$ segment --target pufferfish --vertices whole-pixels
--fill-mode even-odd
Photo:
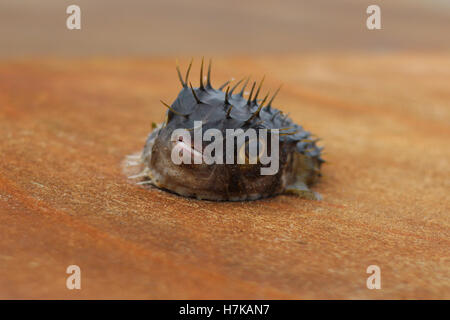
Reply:
[[[280,88],[269,98],[269,92],[263,99],[259,98],[264,78],[259,83],[253,82],[248,97],[244,98],[250,78],[242,79],[231,87],[228,81],[216,89],[211,85],[211,60],[208,67],[207,76],[204,78],[204,62],[202,58],[200,70],[200,80],[199,87],[193,87],[189,80],[192,60],[188,67],[184,78],[177,63],[176,68],[182,87],[177,97],[171,105],[161,101],[167,108],[164,122],[158,125],[154,124],[141,153],[128,156],[125,164],[127,173],[134,173],[128,177],[140,185],[152,185],[179,195],[203,200],[224,201],[239,201],[260,199],[282,194],[295,194],[303,198],[320,200],[321,196],[309,188],[321,177],[320,169],[324,161],[321,156],[323,148],[317,146],[318,139],[313,139],[311,134],[295,123],[284,113],[272,106]],[[236,161],[232,163],[224,161],[211,164],[174,163],[172,156],[173,148],[177,145],[194,157],[201,157],[206,144],[203,140],[200,145],[181,139],[173,139],[173,133],[178,129],[185,129],[189,132],[195,131],[194,122],[201,121],[204,131],[214,127],[225,134],[226,129],[266,129],[270,132],[276,129],[278,133],[279,145],[277,157],[279,170],[273,175],[262,175],[260,170],[263,164],[257,161],[253,164]],[[248,158],[248,148],[236,144],[233,156],[235,160],[240,157]],[[242,83],[239,92],[235,92]]]

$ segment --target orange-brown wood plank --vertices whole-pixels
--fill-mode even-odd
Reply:
[[[140,150],[153,122],[162,122],[164,109],[158,99],[172,101],[179,89],[173,61],[168,59],[135,59],[45,60],[1,62],[0,70],[0,298],[375,298],[450,298],[450,207],[448,195],[450,190],[450,54],[393,54],[389,55],[295,55],[216,59],[212,78],[216,85],[232,76],[238,78],[251,74],[258,79],[267,73],[265,89],[285,84],[275,103],[296,121],[321,138],[326,151],[323,179],[313,188],[323,196],[323,201],[302,200],[292,196],[281,196],[261,201],[237,203],[219,203],[187,199],[155,189],[148,190],[130,183],[123,174],[121,164],[126,155]],[[66,290],[66,267],[72,264],[80,265],[82,273],[82,290]],[[381,266],[382,290],[368,290],[366,268],[373,264]]]

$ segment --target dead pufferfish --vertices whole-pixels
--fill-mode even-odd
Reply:
[[[206,80],[203,75],[203,58],[200,70],[200,86],[194,89],[188,80],[192,64],[192,60],[183,79],[179,66],[176,68],[182,88],[172,105],[161,102],[168,108],[164,123],[158,125],[152,124],[153,131],[149,134],[142,153],[128,156],[125,163],[126,173],[132,174],[129,178],[141,185],[151,185],[180,195],[204,200],[225,201],[233,201],[254,200],[282,194],[294,194],[307,199],[321,199],[319,194],[308,188],[320,178],[320,168],[324,161],[321,157],[322,148],[317,146],[318,139],[312,139],[310,133],[295,123],[285,114],[271,105],[280,89],[279,87],[265,106],[269,93],[262,99],[258,99],[264,78],[257,87],[254,81],[247,99],[244,98],[244,93],[250,78],[239,80],[231,89],[228,81],[215,90],[211,83],[211,60],[209,64]],[[278,150],[279,168],[275,175],[261,175],[260,169],[263,165],[259,162],[255,164],[233,162],[231,165],[224,161],[211,164],[175,164],[170,157],[175,144],[183,144],[184,151],[188,151],[194,156],[201,156],[207,142],[202,142],[200,148],[192,143],[185,143],[181,138],[174,140],[172,134],[177,129],[184,129],[194,131],[194,121],[202,121],[203,129],[215,128],[224,133],[226,129],[265,129],[269,130],[278,129],[279,146]],[[237,145],[234,151],[234,158],[242,156],[248,159],[248,149],[237,150]],[[233,92],[244,82],[238,93]]]

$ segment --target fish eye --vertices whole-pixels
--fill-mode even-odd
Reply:
[[[260,138],[255,139],[251,140],[246,140],[244,144],[240,147],[238,154],[238,156],[241,162],[248,164],[256,164],[265,151],[266,145],[264,140]],[[256,156],[254,154],[250,152],[250,146],[256,146],[258,152]],[[252,143],[253,144],[250,143],[256,140],[256,144]]]

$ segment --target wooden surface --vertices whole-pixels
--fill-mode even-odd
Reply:
[[[172,60],[145,59],[137,60],[46,60],[3,62],[0,66],[0,298],[339,298],[450,298],[449,222],[450,134],[450,54],[393,54],[389,55],[306,55],[224,58],[215,60],[213,76],[215,85],[229,77],[267,75],[266,88],[285,83],[276,104],[291,114],[292,118],[323,139],[328,163],[323,169],[323,180],[313,188],[323,195],[324,201],[301,200],[293,196],[282,196],[262,201],[239,203],[217,203],[187,199],[155,189],[147,190],[130,183],[123,174],[121,164],[126,155],[141,150],[152,121],[162,121],[164,109],[158,99],[172,100],[179,89]],[[72,264],[80,265],[82,273],[82,290],[66,290],[66,267]],[[366,268],[373,264],[381,266],[382,290],[368,290]]]

